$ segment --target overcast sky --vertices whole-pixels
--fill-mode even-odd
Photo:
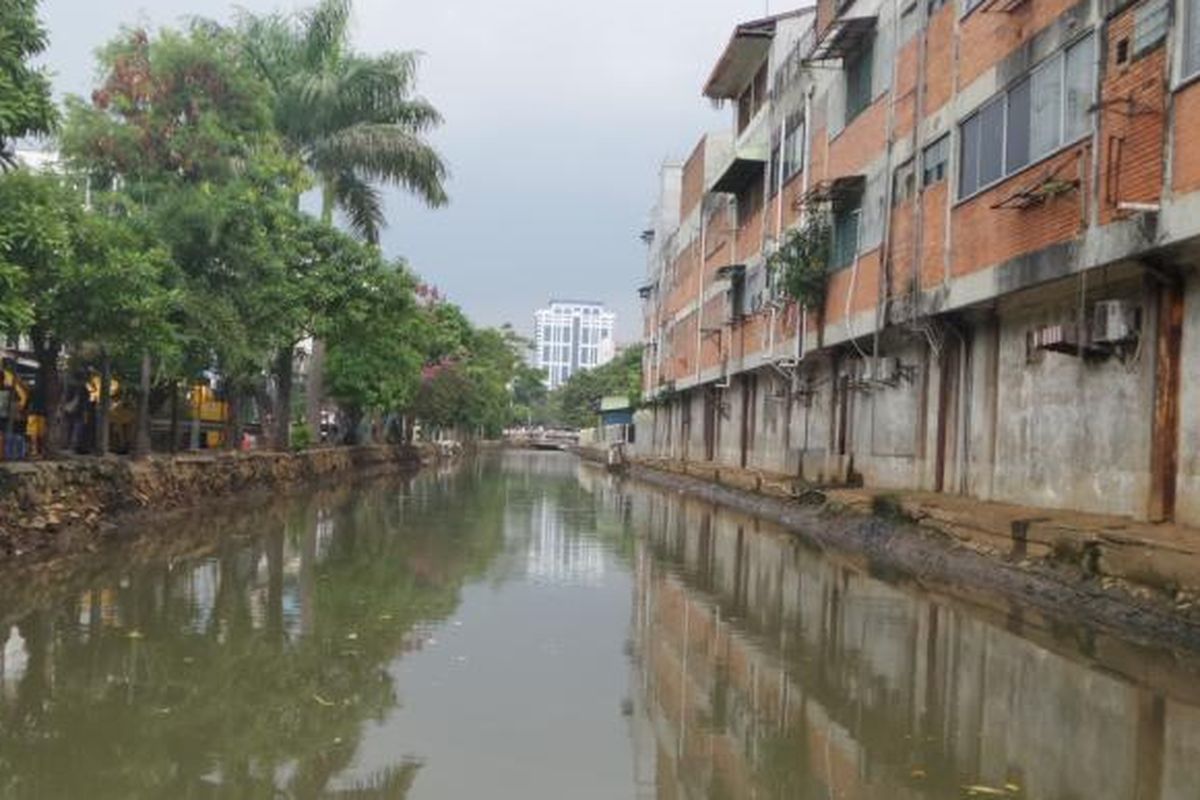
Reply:
[[[391,0],[356,0],[354,27],[357,48],[366,52],[413,48],[424,52],[419,88],[444,113],[446,124],[432,139],[451,165],[450,206],[432,212],[394,192],[388,195],[388,227],[382,241],[387,254],[405,256],[420,275],[444,290],[482,324],[512,323],[522,332],[531,330],[533,311],[551,296],[600,299],[618,313],[618,340],[631,342],[641,334],[636,290],[644,271],[644,249],[637,236],[654,201],[658,168],[665,159],[685,157],[702,131],[728,125],[727,111],[715,111],[699,92],[735,24],[765,14],[765,0],[430,0],[420,3]],[[93,52],[124,24],[173,25],[192,13],[227,20],[235,6],[258,11],[301,7],[295,0],[218,0],[42,0],[41,14],[52,38],[46,58],[59,93],[89,94],[95,74]]]

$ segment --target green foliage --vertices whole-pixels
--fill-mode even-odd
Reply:
[[[641,394],[642,346],[635,346],[624,349],[610,362],[593,369],[576,372],[552,396],[551,400],[555,408],[557,420],[565,425],[582,428],[594,425],[600,400],[606,396],[623,395],[634,403]]]
[[[400,264],[386,264],[370,248],[360,247],[360,253],[367,255],[355,274],[346,272],[342,282],[346,292],[338,312],[322,332],[328,344],[326,371],[329,392],[350,414],[355,421],[367,412],[396,412],[408,406],[417,390],[422,360],[415,336],[417,311],[412,291],[413,281]]]
[[[117,178],[132,184],[131,192],[146,191],[145,183],[154,184],[172,180],[195,182],[228,180],[247,169],[247,159],[262,159],[278,142],[271,124],[269,88],[239,60],[236,39],[209,26],[196,25],[186,32],[164,30],[152,37],[143,29],[127,30],[99,52],[99,68],[104,77],[90,104],[76,98],[69,99],[61,146],[74,164],[90,173],[102,186]]]
[[[330,222],[335,205],[345,213],[354,232],[374,243],[385,223],[381,197],[375,183],[391,183],[416,194],[432,206],[444,205],[447,168],[423,136],[442,122],[434,106],[414,94],[417,53],[391,52],[370,56],[355,53],[350,45],[351,0],[320,0],[315,7],[297,15],[242,16],[238,32],[246,56],[272,88],[274,122],[290,151],[300,156],[322,187],[325,221]]]
[[[298,452],[310,448],[313,443],[313,434],[306,424],[302,423],[298,423],[292,427],[290,446],[292,450]]]
[[[829,265],[832,247],[832,229],[826,214],[816,212],[808,214],[802,227],[788,231],[779,249],[768,258],[768,267],[777,280],[781,281],[785,292],[802,306],[811,309],[819,309],[823,307],[827,286]]]
[[[0,274],[9,290],[0,296],[0,323],[7,332],[35,327],[47,333],[56,331],[70,311],[59,300],[58,288],[62,284],[72,256],[73,238],[82,214],[80,202],[59,179],[19,169],[0,175],[0,208],[4,208],[4,224],[0,237]]]
[[[50,83],[45,70],[29,67],[28,60],[43,52],[47,44],[46,32],[36,17],[37,0],[5,0],[0,6],[0,166],[12,166],[13,160],[12,145],[14,140],[33,135],[45,135],[52,132],[57,122],[57,113],[51,99]],[[5,279],[0,273],[0,281]]]

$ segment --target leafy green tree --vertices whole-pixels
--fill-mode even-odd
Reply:
[[[361,421],[369,413],[396,413],[410,405],[418,387],[423,354],[414,345],[413,331],[417,314],[411,277],[398,265],[385,264],[377,257],[366,260],[359,274],[342,276],[343,284],[348,290],[344,303],[323,332],[329,344],[327,371],[330,393],[347,414],[348,441],[356,444]]]
[[[75,235],[81,224],[82,206],[78,197],[56,176],[35,174],[27,170],[19,169],[0,175],[0,208],[4,209],[4,233],[0,237],[0,259],[20,287],[20,303],[13,303],[8,324],[28,331],[39,368],[35,408],[46,416],[49,425],[47,451],[53,455],[63,442],[58,413],[61,390],[59,358],[70,334],[75,312],[63,299],[62,287],[67,283],[74,255]]]
[[[641,394],[642,349],[639,345],[622,350],[611,362],[589,370],[577,371],[554,394],[552,401],[556,407],[558,418],[565,424],[575,427],[587,427],[595,424],[597,410],[601,399],[607,396],[624,396],[634,403]]]
[[[369,56],[353,52],[350,41],[351,0],[319,0],[316,6],[299,15],[243,16],[239,29],[249,59],[272,87],[275,124],[290,152],[300,159],[316,179],[322,195],[322,221],[332,224],[335,207],[344,213],[352,229],[369,243],[377,243],[386,219],[379,183],[403,187],[436,208],[447,201],[444,185],[448,172],[443,160],[424,137],[442,121],[435,107],[415,94],[416,52],[390,52]],[[315,339],[307,389],[309,426],[318,426],[322,387],[324,343]]]
[[[62,339],[78,350],[89,344],[97,350],[101,378],[96,430],[95,451],[102,456],[109,451],[109,416],[112,400],[113,364],[116,359],[131,359],[148,352],[162,357],[175,347],[175,334],[170,320],[176,296],[168,287],[168,274],[174,269],[169,253],[143,220],[82,213],[73,232],[73,251],[64,268],[56,302],[65,312],[61,327]],[[147,408],[139,403],[138,430],[148,429]]]
[[[51,98],[50,82],[44,70],[32,68],[28,63],[31,58],[43,52],[47,44],[47,33],[36,17],[37,0],[6,0],[0,6],[0,167],[11,167],[14,162],[13,144],[15,140],[31,135],[47,135],[53,131],[57,120],[57,113]]]

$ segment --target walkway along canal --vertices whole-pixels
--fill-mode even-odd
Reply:
[[[218,796],[496,798],[959,798],[966,797],[1194,799],[1200,777],[1200,667],[1188,656],[1144,649],[1117,638],[1036,618],[1015,605],[1006,613],[964,605],[871,575],[753,517],[607,474],[566,454],[507,452],[436,470],[262,503],[233,499],[214,511],[105,549],[90,560],[43,564],[0,574],[0,797],[95,798]]]

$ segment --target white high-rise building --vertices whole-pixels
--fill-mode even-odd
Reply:
[[[551,300],[549,306],[535,312],[535,366],[545,371],[549,388],[554,389],[563,384],[577,370],[594,368],[611,360],[615,354],[613,334],[615,315],[605,309],[602,303],[587,301]]]

